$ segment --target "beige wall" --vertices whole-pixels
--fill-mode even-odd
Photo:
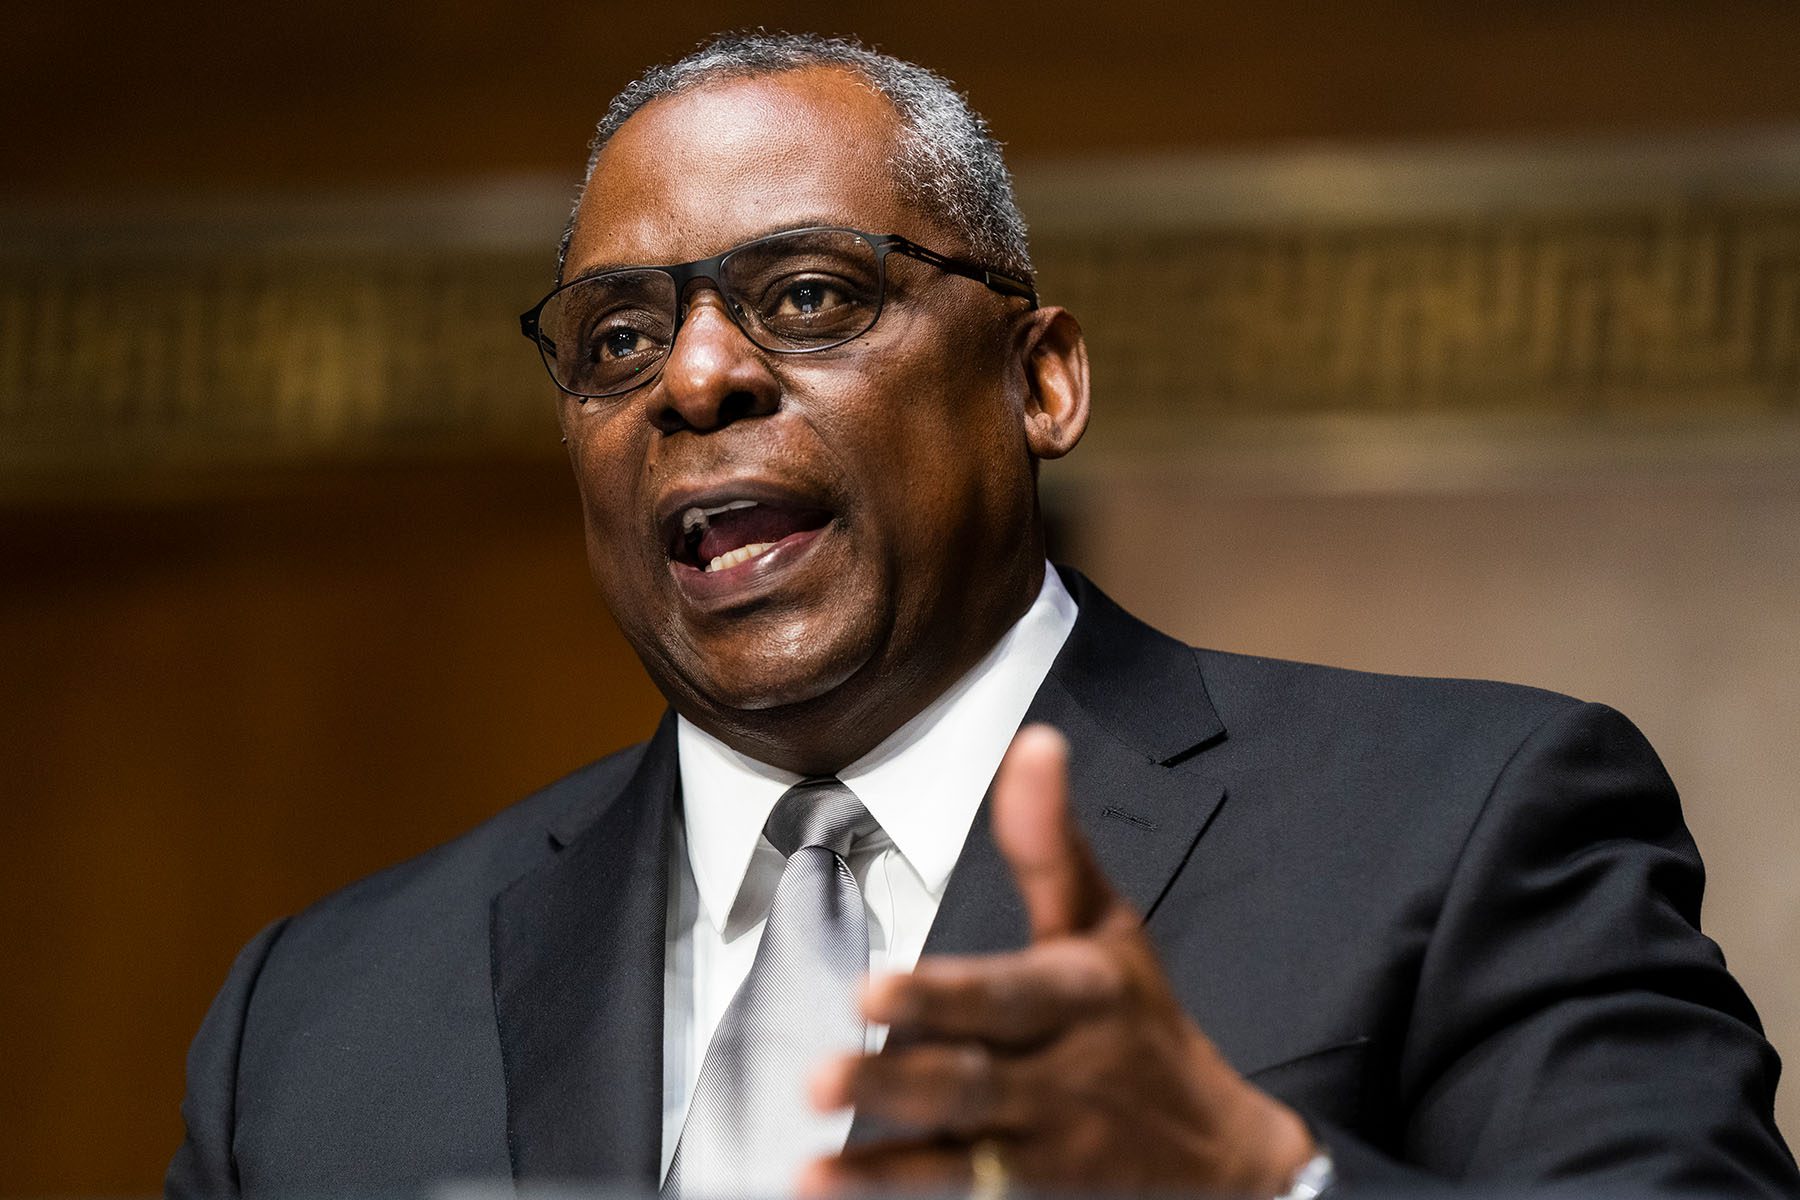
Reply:
[[[1427,447],[1377,440],[1349,452],[1375,467],[1331,484],[1332,471],[1307,471],[1303,447],[1286,469],[1242,470],[1220,482],[1216,455],[1110,476],[1104,488],[1073,480],[1061,496],[1080,555],[1104,588],[1163,628],[1208,646],[1385,671],[1500,678],[1536,684],[1610,704],[1633,718],[1657,746],[1679,787],[1710,874],[1704,921],[1760,1010],[1772,1039],[1791,1066],[1800,1053],[1800,657],[1800,473],[1768,460],[1766,439],[1745,439],[1741,453],[1676,464],[1644,461],[1634,448],[1594,439],[1556,461],[1467,473],[1462,484],[1419,463],[1481,456],[1486,435],[1472,431]],[[1788,1079],[1777,1112],[1791,1142],[1800,1134],[1800,1084]]]

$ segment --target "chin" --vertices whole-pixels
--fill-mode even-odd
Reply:
[[[870,664],[880,640],[873,629],[817,630],[802,626],[759,636],[731,638],[731,645],[709,646],[704,642],[684,647],[686,662],[671,663],[679,680],[676,694],[687,694],[699,705],[725,716],[732,711],[777,716],[776,710],[791,708],[807,709],[828,700]]]

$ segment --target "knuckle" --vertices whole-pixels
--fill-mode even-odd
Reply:
[[[972,1043],[950,1050],[946,1062],[946,1084],[950,1099],[948,1114],[951,1131],[960,1135],[972,1134],[986,1128],[990,1122],[996,1101],[994,1062],[986,1047]]]
[[[1029,1000],[1033,989],[1031,981],[1019,970],[1007,970],[996,974],[985,982],[983,989],[983,1005],[998,1013],[1006,1013],[1017,1010]]]
[[[1096,1119],[1078,1121],[1067,1131],[1064,1140],[1064,1150],[1066,1157],[1074,1163],[1089,1166],[1105,1161],[1112,1146],[1110,1131],[1104,1122]]]
[[[976,971],[971,965],[959,962],[944,961],[932,964],[928,977],[923,966],[915,972],[915,978],[927,982],[926,993],[934,1005],[942,1010],[959,1011],[966,1007],[976,980]]]
[[[995,1126],[1017,1132],[1033,1131],[1053,1136],[1072,1113],[1063,1072],[1047,1054],[1033,1056],[1010,1065],[1004,1076],[996,1079],[992,1118]]]
[[[860,1104],[866,1102],[892,1085],[892,1065],[880,1056],[869,1056],[858,1060],[848,1067],[845,1077],[845,1087],[853,1102]]]
[[[956,981],[954,994],[956,1002],[961,1009],[967,1012],[977,1009],[987,1000],[991,985],[986,975],[980,971],[970,970],[962,974]]]
[[[966,1085],[983,1082],[991,1076],[993,1064],[992,1056],[985,1046],[975,1042],[968,1042],[951,1050],[950,1066],[957,1081]]]
[[[1120,960],[1100,945],[1087,946],[1075,965],[1074,977],[1076,982],[1075,993],[1083,1005],[1091,1011],[1104,1011],[1121,1006],[1133,997],[1132,974]]]

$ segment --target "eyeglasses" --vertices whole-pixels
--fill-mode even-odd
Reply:
[[[766,351],[784,354],[814,353],[840,346],[870,331],[883,309],[887,256],[896,253],[978,281],[999,294],[1026,298],[1034,309],[1038,300],[1032,283],[970,261],[943,256],[897,234],[875,235],[845,228],[823,227],[787,231],[749,241],[710,258],[677,265],[621,268],[578,279],[557,288],[520,318],[521,332],[538,346],[543,361],[558,388],[583,399],[617,396],[651,382],[666,361],[684,317],[681,298],[691,280],[705,279],[717,286],[731,319],[751,342]]]

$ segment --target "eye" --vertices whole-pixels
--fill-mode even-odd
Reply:
[[[661,353],[662,344],[649,328],[649,322],[643,314],[615,315],[593,329],[587,344],[589,361],[599,365]]]
[[[832,261],[828,256],[814,253],[804,265],[791,260],[769,263],[766,275],[752,275],[733,290],[748,300],[758,334],[779,341],[783,348],[808,348],[847,341],[868,327],[879,304],[879,276],[871,276],[866,283],[860,282],[855,262]]]
[[[773,317],[817,316],[844,305],[849,299],[844,291],[826,280],[814,278],[795,280],[787,284],[777,293],[771,312]]]
[[[625,358],[648,349],[648,339],[640,330],[626,326],[615,326],[600,331],[595,341],[596,354],[602,358]]]

